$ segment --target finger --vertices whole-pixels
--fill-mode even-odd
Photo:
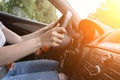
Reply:
[[[64,34],[63,34],[56,32],[52,32],[53,36],[58,37],[56,38],[63,39],[64,38]]]
[[[59,33],[66,34],[66,29],[62,27],[56,27],[55,30]]]
[[[58,38],[54,37],[53,40],[55,42],[60,44],[61,42],[62,44],[62,40]]]
[[[61,44],[59,44],[55,42],[53,42],[52,45],[54,47],[56,47],[60,45]]]
[[[51,29],[57,26],[58,26],[58,20],[55,21],[48,25],[48,29]]]

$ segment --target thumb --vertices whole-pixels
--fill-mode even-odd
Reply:
[[[56,21],[55,21],[51,23],[47,26],[49,30],[50,29],[51,29],[55,27],[59,26],[58,21],[57,19]]]

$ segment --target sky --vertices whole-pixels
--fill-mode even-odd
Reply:
[[[74,8],[81,18],[87,18],[90,12],[91,13],[95,12],[95,10],[100,6],[98,5],[102,2],[105,2],[107,0],[67,0],[70,4],[70,6],[71,4],[73,8]]]

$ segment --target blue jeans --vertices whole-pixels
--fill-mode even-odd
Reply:
[[[27,61],[14,63],[11,68],[6,75],[2,80],[59,80],[57,70],[57,66],[58,62],[51,60],[35,60],[33,61]]]

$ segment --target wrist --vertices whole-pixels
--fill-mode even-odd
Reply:
[[[42,44],[40,38],[36,38],[36,43],[38,47],[38,48],[42,48]]]
[[[49,50],[49,46],[47,44],[43,44],[40,39],[41,38],[36,38],[38,46],[38,48],[35,52],[34,54],[36,55],[40,55],[40,54],[48,51]]]

